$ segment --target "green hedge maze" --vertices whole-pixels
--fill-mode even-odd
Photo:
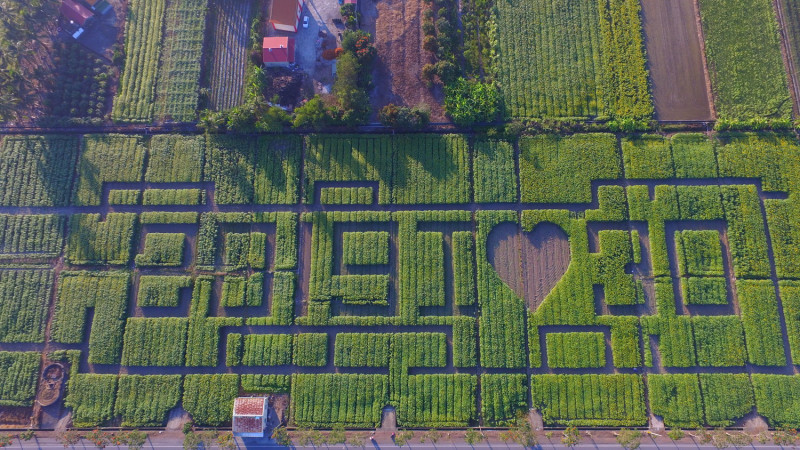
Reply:
[[[791,135],[735,134],[618,137],[610,134],[580,134],[569,137],[546,135],[508,139],[472,135],[144,136],[6,136],[0,143],[0,158],[17,172],[0,183],[0,363],[0,408],[31,408],[38,396],[41,370],[54,361],[68,370],[62,406],[72,409],[76,426],[162,426],[171,409],[182,405],[198,425],[226,426],[235,396],[265,393],[285,396],[290,426],[372,428],[380,425],[384,408],[395,408],[398,426],[415,428],[508,426],[533,409],[547,426],[640,427],[655,419],[669,427],[732,426],[754,412],[775,427],[800,427],[800,403],[792,399],[800,379],[800,195],[800,145]],[[21,162],[42,161],[32,170]]]

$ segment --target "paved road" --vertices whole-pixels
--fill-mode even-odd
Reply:
[[[412,444],[409,448],[417,450],[451,450],[455,449],[488,450],[522,449],[522,447],[514,444],[499,443],[481,444],[471,446],[465,443],[449,443],[425,444]],[[669,442],[661,443],[656,443],[651,440],[644,440],[639,448],[645,450],[688,449],[715,449],[714,445],[698,445],[690,441],[678,443]],[[34,441],[25,442],[20,447],[20,441],[15,441],[11,446],[6,448],[18,449],[22,448],[27,449],[58,450],[65,448],[53,439],[45,438],[38,438]],[[364,447],[357,447],[341,445],[298,447],[293,448],[307,450],[320,449],[336,449],[387,450],[400,449],[393,443],[388,441],[379,443],[370,444]],[[159,438],[148,442],[143,449],[155,449],[183,449],[181,438]],[[284,448],[275,445],[266,440],[247,439],[243,441],[237,440],[238,448],[251,450],[272,449]],[[583,441],[585,442],[572,448],[579,450],[620,449],[619,445],[611,443],[598,443]],[[791,448],[774,445],[756,445],[746,447],[762,450],[777,450]],[[565,449],[566,447],[557,442],[552,443],[542,442],[539,449]],[[72,448],[79,449],[95,449],[94,443],[84,441]],[[116,449],[121,447],[109,446],[108,449]]]

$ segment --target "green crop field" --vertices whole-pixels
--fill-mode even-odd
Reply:
[[[705,40],[707,61],[717,113],[720,119],[745,120],[757,118],[790,119],[792,112],[792,103],[787,84],[787,76],[781,54],[781,44],[773,3],[766,0],[700,0],[699,3]]]
[[[8,177],[0,187],[0,407],[32,408],[42,363],[61,362],[70,374],[63,399],[75,426],[163,426],[172,409],[182,405],[197,425],[228,426],[234,397],[244,393],[285,395],[291,426],[369,428],[379,426],[384,406],[394,406],[400,428],[508,426],[533,407],[547,426],[645,427],[652,413],[669,427],[738,426],[754,409],[773,427],[800,427],[799,376],[790,374],[800,361],[800,143],[790,134],[688,134],[623,137],[597,133],[566,136],[494,137],[467,135],[278,135],[261,137],[156,135],[6,136],[0,146]]]
[[[611,117],[649,119],[653,114],[640,21],[640,6],[637,0],[514,0],[496,2],[492,19],[495,29],[489,28],[491,47],[496,50],[496,70],[508,116],[518,118],[606,118]]]

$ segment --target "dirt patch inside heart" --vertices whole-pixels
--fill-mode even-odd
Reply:
[[[539,223],[531,232],[524,232],[518,224],[510,223],[499,224],[487,236],[487,258],[499,276],[519,297],[523,298],[531,311],[535,311],[566,271],[570,261],[570,251],[568,235],[554,223]]]

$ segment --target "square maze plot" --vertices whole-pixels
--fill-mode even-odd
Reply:
[[[0,186],[0,407],[30,411],[35,401],[53,396],[41,379],[43,370],[55,362],[69,375],[69,391],[54,407],[70,407],[75,426],[160,426],[174,407],[183,406],[197,424],[222,427],[230,422],[233,399],[242,393],[283,395],[288,422],[303,427],[376,427],[386,406],[394,408],[399,427],[507,426],[532,409],[550,426],[643,426],[653,419],[671,427],[736,425],[754,411],[773,426],[800,426],[800,404],[790,398],[800,385],[793,368],[800,360],[800,183],[800,145],[783,135],[685,135],[629,139],[603,134],[583,134],[570,137],[540,136],[507,140],[455,135],[336,135],[247,137],[225,136],[88,136],[79,140],[38,137],[5,137],[0,148],[3,161],[32,160],[66,148],[74,162],[45,165]]]

